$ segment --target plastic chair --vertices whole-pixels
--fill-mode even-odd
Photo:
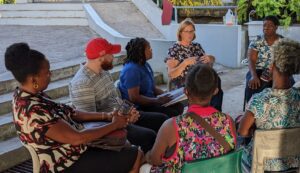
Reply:
[[[33,173],[39,173],[40,171],[40,162],[37,154],[33,147],[29,145],[25,144],[22,143],[25,148],[27,148],[31,156],[33,165]]]
[[[254,136],[253,157],[251,169],[251,173],[264,173],[264,160],[274,158],[283,158],[289,156],[295,156],[300,155],[300,140],[299,136],[300,132],[300,128],[296,128],[285,129],[267,130],[256,130]]]
[[[182,173],[194,173],[198,172],[205,173],[242,173],[241,164],[242,148],[238,150],[218,157],[202,160],[204,159],[185,163],[182,170]]]

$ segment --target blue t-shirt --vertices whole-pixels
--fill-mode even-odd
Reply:
[[[140,65],[136,63],[132,62],[127,62],[124,66],[121,72],[120,77],[120,81],[118,85],[118,87],[121,93],[123,99],[125,99],[129,100],[128,89],[130,89],[135,87],[139,87],[140,89],[140,94],[149,97],[156,97],[154,93],[154,78],[153,71],[150,65],[146,62],[145,65]]]

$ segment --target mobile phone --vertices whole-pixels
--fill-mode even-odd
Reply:
[[[127,100],[123,100],[121,105],[120,106],[118,110],[119,113],[123,115],[129,115],[134,105],[132,104],[134,103],[132,103]]]

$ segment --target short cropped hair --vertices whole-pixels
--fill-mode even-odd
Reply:
[[[30,48],[27,43],[15,43],[7,47],[5,54],[5,66],[7,70],[11,71],[15,79],[20,83],[24,83],[29,75],[34,75],[38,74],[41,69],[42,65],[46,58],[43,54],[36,50],[30,49]]]
[[[273,57],[272,61],[276,67],[277,67],[280,72],[286,74],[290,76],[294,74],[299,74],[300,72],[300,43],[286,38],[282,39],[281,39],[275,43],[272,47],[272,53]]]
[[[185,85],[186,88],[189,94],[204,99],[212,95],[217,87],[218,87],[218,76],[216,72],[213,68],[208,65],[202,64],[196,64],[198,65],[194,65],[188,73],[186,78]]]
[[[145,38],[141,38],[137,37],[135,38],[130,40],[127,44],[125,48],[127,53],[127,56],[124,63],[131,61],[138,64],[144,65],[146,62],[145,50],[147,45],[149,45],[149,43]]]
[[[267,20],[272,22],[275,26],[279,26],[280,24],[278,18],[275,16],[267,16],[262,20],[265,21]]]
[[[178,28],[177,33],[177,37],[178,41],[181,41],[182,40],[181,35],[181,34],[185,27],[190,26],[192,26],[195,31],[195,26],[193,21],[189,18],[187,18],[181,22]],[[196,34],[194,34],[193,40],[195,40],[196,36]]]

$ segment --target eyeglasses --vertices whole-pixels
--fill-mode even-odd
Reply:
[[[185,30],[187,31],[183,31],[181,32],[188,33],[194,33],[196,31],[194,30],[189,30],[191,31]]]

